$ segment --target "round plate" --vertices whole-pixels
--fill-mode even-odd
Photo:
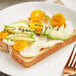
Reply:
[[[63,48],[57,52],[52,55],[49,56],[40,62],[33,66],[29,68],[25,68],[23,67],[19,64],[13,60],[9,53],[6,53],[0,52],[0,71],[2,71],[11,75],[16,76],[32,76],[30,75],[35,76],[62,76],[62,71],[64,67],[64,65],[65,65],[70,54],[75,43],[73,43]],[[47,14],[50,16],[50,14],[55,12],[59,12],[64,14],[66,18],[72,21],[74,27],[76,27],[76,12],[73,11],[65,7],[58,5],[48,3],[44,2],[26,2],[28,3],[23,3],[12,6],[7,8],[0,11],[0,30],[4,29],[3,28],[3,25],[6,25],[10,23],[18,21],[20,19],[24,19],[30,16],[31,11],[36,10],[42,10]]]
[[[76,11],[76,0],[61,0],[65,6],[72,9]]]

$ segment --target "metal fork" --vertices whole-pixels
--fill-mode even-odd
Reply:
[[[76,74],[76,44],[75,44],[71,54],[68,61],[63,70],[63,76],[73,75]]]

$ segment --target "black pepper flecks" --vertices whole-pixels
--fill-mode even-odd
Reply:
[[[59,29],[60,28],[57,28],[57,32]]]
[[[47,28],[49,27],[45,26],[45,30],[47,30]]]
[[[21,30],[21,28],[17,29],[20,30]]]
[[[37,26],[38,26],[38,24],[34,24]]]
[[[41,26],[40,24],[39,26]]]
[[[42,28],[41,31],[43,30]]]
[[[14,33],[13,35],[15,35]]]
[[[8,30],[5,31],[8,32]]]
[[[15,28],[11,29],[13,30],[17,29]]]
[[[27,30],[30,32],[31,32],[31,30]]]
[[[51,29],[51,27],[48,28]]]
[[[22,29],[22,33],[23,32],[26,30]]]
[[[40,36],[40,34],[38,33],[36,33],[36,36]]]
[[[25,31],[28,32],[27,28]]]
[[[33,32],[35,32],[34,30]]]
[[[29,25],[28,25],[29,27],[31,26]]]
[[[4,33],[7,32],[9,31],[4,29]]]

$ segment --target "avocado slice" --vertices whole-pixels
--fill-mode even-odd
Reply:
[[[34,39],[22,37],[13,37],[11,38],[6,38],[4,39],[14,41],[21,40],[25,40],[29,42],[35,42],[37,40]]]
[[[35,42],[35,37],[30,35],[20,34],[10,34],[4,39],[14,41],[21,40],[25,40],[31,42]]]
[[[49,36],[47,37],[53,39],[58,40],[66,40],[70,38],[73,33],[73,27],[71,22],[70,21],[66,21],[66,23],[60,27],[57,27],[47,26],[47,29],[46,26],[44,28],[43,26],[42,35]]]
[[[35,32],[36,30],[30,28],[26,23],[22,22],[17,22],[13,23],[9,25],[5,25],[4,29],[7,30],[12,33],[22,33],[31,32]]]
[[[48,36],[50,32],[51,27],[49,26],[45,32],[44,36],[45,35]]]
[[[52,39],[61,40],[66,40],[70,38],[73,33],[73,28],[71,24],[68,24],[65,28],[64,25],[59,28],[58,30],[52,29],[51,29],[49,34],[48,37]],[[70,25],[70,26],[69,27],[69,25]]]
[[[9,35],[5,38],[17,37],[28,37],[32,38],[33,36],[29,34],[7,34]]]
[[[45,31],[46,31],[48,27],[47,26],[43,26],[43,28],[41,32],[42,35],[45,35]]]
[[[27,34],[32,35],[34,35],[34,33],[32,32],[23,31],[15,29],[15,30],[10,29],[12,30],[8,29],[9,32],[13,34],[17,34],[15,33],[20,34],[24,34],[29,35]],[[5,30],[6,30],[6,29],[5,28]]]

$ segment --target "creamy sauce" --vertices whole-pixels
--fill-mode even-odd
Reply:
[[[34,43],[27,46],[24,50],[20,51],[20,54],[24,57],[32,57],[38,55],[40,53],[40,49],[43,48],[50,47],[56,44],[57,43],[64,42],[61,40],[48,40],[46,36],[40,36],[35,38],[37,39],[35,40],[38,40]]]
[[[13,45],[15,42],[8,40],[8,41],[5,39],[3,39],[3,43],[4,42],[9,45]]]

